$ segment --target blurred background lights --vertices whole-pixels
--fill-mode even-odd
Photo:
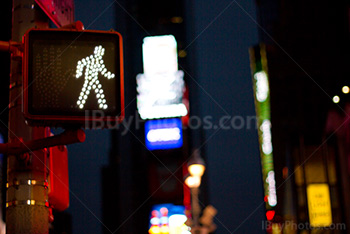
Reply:
[[[165,35],[161,36],[153,36],[145,37],[143,41],[142,51],[143,53],[143,62],[144,74],[138,74],[136,78],[137,82],[137,107],[142,119],[146,119],[169,118],[173,117],[186,116],[188,112],[186,106],[182,103],[183,95],[185,89],[184,72],[178,69],[177,43],[174,36],[170,35]],[[181,54],[184,55],[185,51]]]
[[[339,96],[335,95],[337,96],[334,96],[332,100],[333,100],[334,103],[339,103],[340,99]]]
[[[256,99],[260,102],[264,102],[267,98],[269,94],[269,87],[267,75],[264,71],[261,71],[254,74],[254,78],[256,81]]]
[[[342,87],[342,91],[344,94],[348,94],[350,92],[350,88],[348,86],[344,86]]]

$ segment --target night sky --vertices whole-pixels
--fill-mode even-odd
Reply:
[[[209,202],[219,210],[215,222],[218,226],[217,233],[263,233],[262,224],[264,216],[263,189],[258,144],[257,132],[253,124],[248,125],[249,118],[255,115],[249,60],[248,48],[258,43],[258,28],[254,22],[256,15],[254,1],[216,1],[202,0],[186,5],[187,15],[190,20],[187,38],[188,44],[186,49],[194,69],[190,72],[184,71],[190,82],[191,91],[196,94],[196,99],[191,102],[193,114],[201,117],[212,116],[214,125],[218,125],[224,116],[227,116],[229,129],[212,128],[204,131],[203,137],[199,134],[194,134],[196,147],[200,147],[207,164],[207,169],[206,173]],[[70,197],[71,201],[70,207],[67,211],[72,215],[73,233],[101,233],[102,212],[101,207],[101,168],[107,164],[111,147],[111,132],[108,130],[88,131],[86,143],[69,146]],[[107,30],[113,28],[118,31],[125,29],[124,20],[115,15],[115,12],[124,12],[124,17],[129,17],[118,4],[108,0],[97,1],[75,0],[75,12],[76,20],[81,20],[87,29],[94,29]],[[134,77],[127,75],[143,71],[126,71],[126,87],[132,87]],[[243,126],[238,128],[239,122],[235,123],[236,128],[232,127],[231,120],[234,116],[237,121],[243,120]],[[126,104],[133,99],[127,95]],[[128,111],[134,113],[133,109]]]

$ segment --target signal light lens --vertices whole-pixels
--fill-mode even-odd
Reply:
[[[45,126],[72,124],[90,124],[95,121],[121,121],[124,115],[123,68],[122,45],[122,36],[116,32],[94,31],[77,31],[57,29],[31,29],[25,34],[24,41],[25,45],[24,58],[24,91],[24,113],[27,120],[34,125],[47,125]]]

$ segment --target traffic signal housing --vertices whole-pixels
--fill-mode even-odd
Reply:
[[[23,73],[23,110],[25,118],[30,125],[58,126],[73,125],[85,125],[85,127],[94,127],[98,122],[100,127],[107,128],[116,122],[120,122],[124,117],[123,57],[122,36],[116,31],[98,31],[86,30],[82,31],[61,29],[31,29],[24,34]]]

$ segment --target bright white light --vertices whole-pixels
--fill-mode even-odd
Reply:
[[[344,94],[348,94],[350,92],[350,88],[348,86],[344,86],[342,87],[342,91]]]
[[[277,202],[276,188],[275,175],[274,171],[270,171],[267,176],[266,181],[268,184],[268,188],[269,192],[268,197],[268,204],[271,206],[276,206]]]
[[[144,73],[150,75],[160,73],[172,73],[178,71],[177,52],[177,44],[174,36],[170,35],[165,35],[163,36],[155,36],[145,37],[143,41],[143,47],[142,45],[143,53],[143,63]]]
[[[178,128],[163,128],[159,129],[153,129],[148,132],[147,137],[148,141],[151,142],[159,142],[174,141],[178,141],[181,137],[180,129]]]
[[[185,105],[181,103],[181,104],[166,105],[162,106],[147,107],[139,109],[139,112],[142,119],[149,119],[164,118],[168,118],[182,116],[186,116],[187,114],[187,110]]]
[[[160,223],[160,219],[157,217],[153,217],[152,219],[151,217],[150,223],[153,225],[159,225]]]
[[[142,119],[162,118],[171,117],[181,116],[185,116],[187,113],[186,107],[182,104],[182,100],[184,89],[183,71],[177,71],[176,73],[159,75],[149,76],[145,74],[139,74],[137,77],[137,89],[138,93],[137,100],[138,98],[137,106]],[[161,109],[161,113],[157,111],[157,108]],[[171,110],[170,106],[176,109]],[[177,108],[176,105],[182,106]]]
[[[186,215],[182,214],[174,214],[169,217],[169,227],[181,227],[187,220],[187,219]]]
[[[267,155],[272,153],[273,149],[272,145],[271,130],[271,123],[268,119],[264,120],[260,127],[260,129],[262,132],[262,149],[263,153]]]
[[[259,102],[264,102],[267,98],[269,94],[269,87],[267,75],[264,71],[261,71],[254,74],[254,78],[256,81],[256,97]]]
[[[76,79],[83,75],[82,74],[84,67],[86,67],[85,76],[85,81],[82,90],[78,99],[77,103],[80,109],[83,109],[86,102],[85,100],[88,98],[91,89],[95,90],[97,101],[99,105],[98,105],[100,109],[107,109],[108,105],[102,103],[106,103],[106,100],[104,98],[102,86],[99,83],[98,77],[98,73],[104,68],[101,74],[105,76],[105,77],[109,79],[113,79],[116,75],[106,70],[102,57],[104,54],[105,49],[100,45],[95,47],[94,51],[94,55],[91,55],[77,62],[76,73]],[[100,89],[96,89],[97,86]],[[80,102],[79,100],[84,100]],[[101,100],[100,98],[101,95]]]
[[[168,217],[166,216],[162,216],[160,219],[160,223],[163,224],[168,224],[169,220],[168,222]]]
[[[338,97],[337,95],[333,97],[333,102],[335,103],[339,103],[340,100],[339,95]]]
[[[138,93],[137,100],[137,106],[142,119],[163,118],[185,116],[187,113],[187,109],[182,103],[182,99],[184,91],[184,75],[183,71],[178,71],[177,52],[177,44],[173,35],[166,35],[162,36],[145,37],[143,44],[143,56],[144,74],[139,74],[137,77],[137,89]],[[113,74],[109,77],[113,78]]]

